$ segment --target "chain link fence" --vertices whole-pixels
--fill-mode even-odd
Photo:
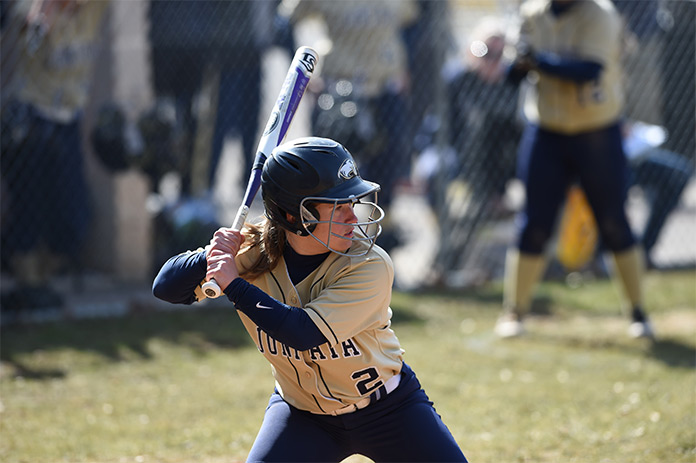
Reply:
[[[500,66],[509,56],[519,5],[517,1],[157,1],[7,1],[0,2],[2,37],[2,274],[4,307],[60,304],[62,279],[71,279],[73,288],[91,275],[146,282],[169,255],[204,244],[216,227],[229,222],[238,204],[261,129],[296,46],[311,45],[320,53],[320,64],[288,137],[313,134],[335,138],[352,150],[363,176],[384,186],[380,201],[391,215],[379,244],[394,252],[398,284],[407,287],[444,284],[457,287],[501,277],[504,250],[514,241],[514,218],[522,201],[515,175],[516,150],[522,126],[518,103],[521,89],[500,80]],[[696,3],[687,0],[615,1],[627,22],[625,63],[628,119],[640,122],[634,134],[653,148],[632,165],[633,181],[627,206],[637,235],[650,240],[650,256],[657,267],[693,266],[696,262],[693,186],[694,136],[694,27]]]

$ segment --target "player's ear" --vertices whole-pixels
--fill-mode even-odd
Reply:
[[[302,206],[301,209],[302,218],[306,221],[315,222],[319,221],[320,216],[318,211],[313,204],[307,204],[306,206]]]
[[[315,229],[320,216],[318,211],[316,207],[316,203],[309,203],[301,205],[300,210],[302,217],[303,223],[305,227],[309,232],[313,232]],[[307,227],[306,223],[310,223]]]

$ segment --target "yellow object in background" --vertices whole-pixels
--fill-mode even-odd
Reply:
[[[574,185],[569,189],[560,224],[559,237],[557,247],[557,257],[560,263],[569,271],[578,270],[587,264],[592,258],[597,247],[598,233],[596,222],[592,211],[582,188],[578,185]]]

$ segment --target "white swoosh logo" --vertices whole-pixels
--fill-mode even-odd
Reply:
[[[256,308],[261,309],[265,309],[270,310],[273,308],[271,307],[270,307],[262,305],[260,304],[262,303],[258,302],[257,301]]]

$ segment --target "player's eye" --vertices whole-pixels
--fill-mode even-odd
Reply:
[[[354,207],[352,203],[345,203],[337,206],[337,211],[341,212],[342,213],[349,213],[353,211],[353,207]]]

